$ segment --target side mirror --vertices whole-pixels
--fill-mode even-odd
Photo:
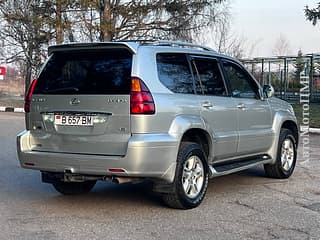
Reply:
[[[274,96],[275,91],[272,85],[264,85],[263,87],[263,91],[264,95],[268,98],[270,98]]]

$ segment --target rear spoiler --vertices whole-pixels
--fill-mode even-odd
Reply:
[[[48,47],[48,54],[49,56],[54,52],[66,51],[71,50],[77,50],[96,49],[125,48],[127,49],[134,54],[136,54],[139,44],[138,44],[134,42],[98,42],[96,43],[70,43],[66,44],[54,45]]]

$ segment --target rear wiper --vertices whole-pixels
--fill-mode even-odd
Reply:
[[[79,89],[74,87],[67,87],[63,88],[59,88],[46,90],[43,92],[48,93],[62,93],[75,92],[79,92]]]

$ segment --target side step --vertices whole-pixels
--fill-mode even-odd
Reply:
[[[271,159],[270,156],[266,155],[258,155],[260,156],[256,156],[248,158],[240,159],[223,163],[221,163],[209,165],[210,170],[211,174],[210,176],[211,178],[229,174],[247,169],[258,165],[263,164],[270,163]]]

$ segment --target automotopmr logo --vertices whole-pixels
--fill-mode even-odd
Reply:
[[[305,70],[300,73],[300,82],[301,86],[300,91],[300,102],[302,109],[302,120],[300,123],[300,140],[302,148],[302,163],[305,164],[309,162],[310,160],[310,137],[309,133],[310,123],[310,80],[309,75],[305,74]]]

